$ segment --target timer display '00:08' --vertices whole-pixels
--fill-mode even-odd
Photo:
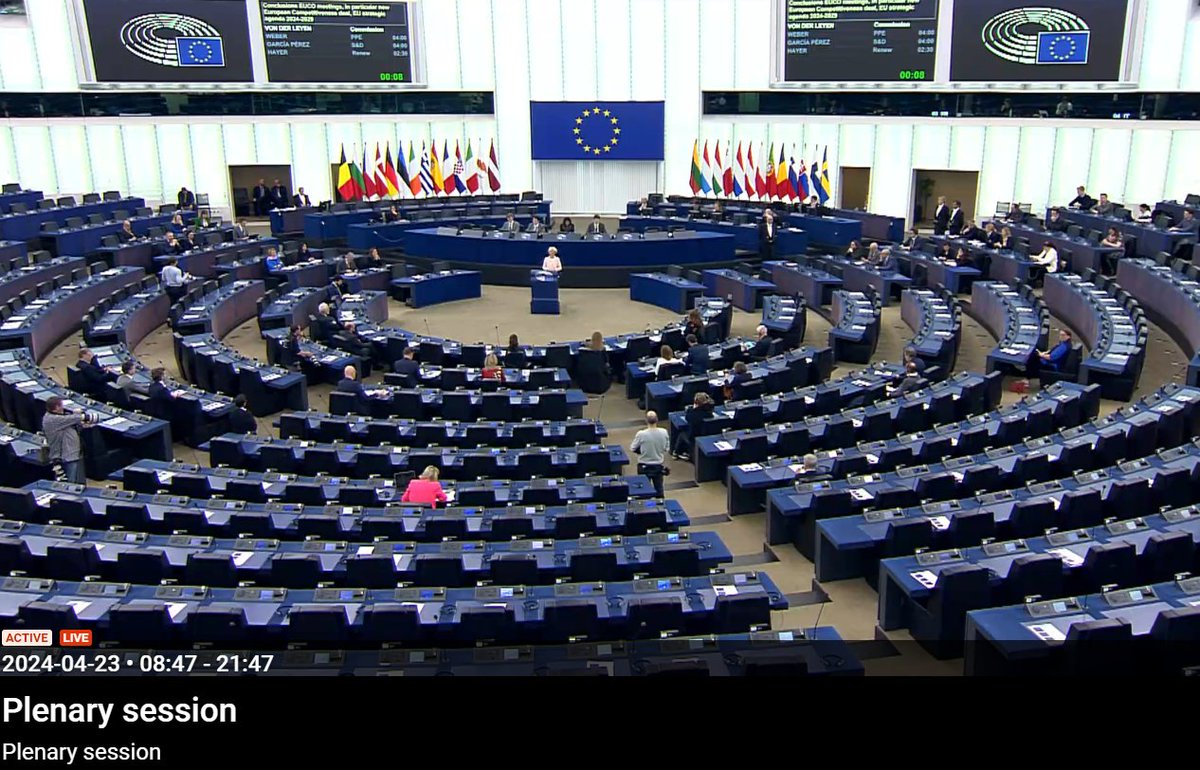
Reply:
[[[379,78],[381,82],[401,82],[405,80],[405,75],[401,72],[394,73],[380,73]]]
[[[920,80],[927,80],[928,76],[927,72],[923,70],[901,70],[898,74],[898,79],[903,81]]]

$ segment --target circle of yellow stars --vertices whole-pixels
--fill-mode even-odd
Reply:
[[[621,131],[618,118],[613,115],[610,110],[594,107],[590,109],[584,109],[580,117],[576,117],[573,132],[576,144],[582,149],[583,153],[597,156],[610,152],[618,145]],[[607,120],[611,130],[611,136],[607,143],[594,145],[586,143],[582,135],[582,128],[585,120],[593,120],[598,119],[602,121]]]

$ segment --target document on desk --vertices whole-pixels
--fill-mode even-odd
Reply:
[[[714,448],[720,451],[732,451],[734,448],[733,444],[727,441],[718,441],[714,443]]]
[[[862,502],[870,501],[874,499],[874,494],[865,489],[861,488],[852,488],[849,493],[853,499]]]
[[[1023,625],[1038,638],[1046,642],[1060,642],[1066,640],[1066,634],[1052,623],[1035,623]]]
[[[254,556],[255,552],[251,551],[234,551],[232,554],[232,558],[233,562],[236,567],[242,567]]]
[[[1083,557],[1066,548],[1047,549],[1046,553],[1058,557],[1068,567],[1076,567],[1082,565],[1084,561]]]
[[[762,470],[763,466],[758,463],[751,463],[738,466],[740,470],[747,472],[751,472],[755,471]]]
[[[937,574],[929,570],[922,570],[910,572],[910,576],[926,589],[932,590],[935,586],[937,582]]]

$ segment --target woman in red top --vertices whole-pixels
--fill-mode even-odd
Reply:
[[[504,371],[500,366],[496,355],[490,353],[486,356],[482,373],[482,378],[497,380],[502,383],[506,382]]]
[[[419,477],[410,481],[403,494],[401,502],[409,503],[426,504],[436,508],[439,502],[446,503],[448,499],[439,482],[439,469],[434,466],[427,466]]]

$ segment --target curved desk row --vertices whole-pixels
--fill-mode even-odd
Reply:
[[[0,325],[0,348],[28,348],[39,363],[56,346],[80,328],[82,318],[99,302],[128,287],[140,285],[145,273],[139,268],[124,267],[99,270],[82,279],[72,278],[72,282],[61,286],[25,305],[20,311],[9,316]],[[96,263],[100,267],[104,267],[103,263]]]
[[[97,255],[113,266],[138,266],[152,272],[156,267],[155,257],[173,252],[167,245],[166,233],[171,232],[177,236],[177,241],[183,248],[190,248],[180,229],[171,225],[150,227],[142,237],[130,241],[113,243],[111,238],[105,238],[110,242],[96,250]],[[209,241],[214,241],[218,246],[221,242],[234,240],[234,231],[231,226],[220,225],[206,228],[190,228],[195,237],[196,248],[211,245]]]
[[[810,261],[811,264],[841,279],[846,290],[854,292],[874,291],[884,307],[895,297],[899,297],[903,290],[911,285],[912,280],[898,271],[882,271],[862,260],[852,260],[844,257],[831,255],[816,258]]]
[[[834,449],[851,446],[861,441],[881,440],[900,433],[927,429],[994,409],[1000,401],[1000,378],[996,375],[981,375],[964,372],[919,391],[834,415],[818,416],[797,424],[788,423],[749,430],[736,430],[697,439],[695,473],[696,482],[719,480],[727,482],[727,470],[733,465],[749,466],[773,457],[800,455],[818,449]]]
[[[1101,245],[1098,240],[1094,240],[1080,236],[1072,236],[1060,231],[1052,231],[996,220],[994,224],[998,232],[1005,227],[1009,228],[1015,237],[1022,238],[1029,242],[1028,250],[1032,253],[1040,252],[1043,243],[1048,241],[1052,243],[1060,258],[1066,261],[1072,272],[1080,273],[1087,268],[1097,273],[1105,272],[1105,263],[1109,260],[1115,260],[1125,256],[1127,250],[1123,247],[1109,247]]]
[[[744,201],[725,201],[724,218],[744,217],[749,222],[757,223],[761,219],[764,208],[772,208],[777,216],[777,222],[805,231],[811,244],[832,247],[844,247],[854,240],[863,239],[864,222],[862,217],[845,217],[843,212],[825,208],[838,216],[825,216],[785,210],[786,204],[775,204],[767,203],[755,204]],[[656,217],[685,218],[694,213],[701,212],[701,206],[715,201],[702,199],[658,203],[653,206]],[[627,202],[626,215],[638,215],[639,202]]]
[[[987,372],[1000,371],[1007,373],[1025,366],[1033,354],[1047,346],[1049,333],[1049,314],[1043,302],[1024,284],[1019,290],[1002,283],[990,281],[979,281],[972,284],[971,313],[999,342],[987,357]]]
[[[902,270],[913,279],[914,285],[941,288],[954,294],[963,293],[978,279],[983,275],[984,271],[974,265],[960,265],[954,260],[947,261],[933,254],[922,251],[908,250],[901,247],[893,247],[893,251]]]
[[[441,303],[482,297],[482,275],[479,271],[454,269],[410,275],[390,280],[390,287],[397,300],[406,303],[415,309]]]
[[[639,401],[645,394],[647,384],[657,381],[670,381],[677,385],[674,381],[677,377],[698,377],[727,370],[733,367],[737,362],[749,360],[749,354],[756,341],[746,338],[731,338],[712,345],[701,343],[690,348],[685,344],[681,350],[671,349],[676,357],[673,364],[661,366],[656,374],[655,367],[661,351],[656,351],[643,359],[627,363],[625,373],[626,398]],[[701,372],[694,372],[691,365],[696,349],[702,347],[707,349],[706,365]]]
[[[917,354],[923,361],[940,367],[943,373],[953,371],[961,338],[961,308],[950,293],[945,294],[926,289],[907,289],[902,293],[901,318],[915,334],[909,344],[916,349]]]
[[[185,336],[208,333],[220,340],[237,327],[257,316],[259,301],[265,296],[265,285],[263,281],[233,280],[224,277],[217,288],[207,291],[195,300],[181,306],[178,315],[174,317],[172,325],[176,333]]]
[[[701,272],[706,296],[724,297],[737,307],[748,312],[752,312],[761,308],[764,296],[777,292],[776,286],[771,282],[740,271],[726,268],[708,269]]]
[[[1074,330],[1090,349],[1090,355],[1080,363],[1080,382],[1100,384],[1104,397],[1119,400],[1130,400],[1143,368],[1147,333],[1147,327],[1136,301],[1131,299],[1124,304],[1109,292],[1075,275],[1054,274],[1047,276],[1042,297],[1050,311]]]
[[[325,544],[316,547],[291,541],[325,538],[345,545],[382,539],[438,543],[444,540],[484,542],[507,541],[519,537],[581,538],[587,532],[621,537],[675,531],[691,522],[677,501],[645,499],[559,503],[546,496],[547,504],[477,506],[457,503],[447,508],[432,508],[426,505],[376,501],[371,488],[345,478],[342,489],[366,494],[325,497],[332,479],[266,474],[275,480],[259,482],[260,474],[220,468],[220,477],[182,471],[157,471],[172,494],[96,488],[54,481],[36,482],[21,489],[0,489],[8,519],[37,523],[57,522],[72,528],[107,529],[117,527],[142,533],[184,534],[190,544],[197,537],[272,538],[266,543],[255,542],[243,550],[278,548],[325,551]],[[279,477],[294,480],[280,500],[267,502],[263,490],[280,485]],[[225,493],[218,498],[208,497],[209,482],[219,480]],[[477,483],[457,485],[465,495]],[[401,495],[390,478],[386,490]],[[148,470],[140,467],[129,472],[140,475]],[[204,497],[178,493],[190,489]],[[608,482],[621,482],[621,477],[605,477]],[[447,482],[447,490],[455,490],[454,482]],[[505,482],[517,486],[529,482]]]
[[[117,473],[126,489],[153,494],[164,492],[207,500],[213,497],[261,503],[276,500],[318,505],[335,504],[375,507],[397,505],[405,488],[392,478],[371,478],[364,472],[357,478],[286,474],[275,472],[259,473],[230,468],[214,468],[189,464],[141,460]],[[537,479],[521,481],[479,479],[461,482],[447,481],[442,484],[448,495],[453,489],[456,505],[490,507],[512,505],[562,505],[587,502],[623,503],[631,499],[642,500],[656,496],[652,483],[644,476],[592,476],[580,479]],[[365,472],[373,456],[361,455]],[[682,521],[671,520],[675,526],[685,526],[689,523],[684,515]],[[312,495],[311,499],[300,499],[301,494]]]
[[[30,351],[26,349],[0,351],[0,407],[6,422],[30,432],[40,432],[46,401],[52,397],[63,398],[65,408],[75,411],[83,410],[98,418],[95,426],[82,430],[81,441],[85,470],[90,478],[102,479],[138,458],[170,460],[173,455],[170,423],[146,415],[110,406],[64,387],[38,368]]]
[[[222,277],[237,265],[247,265],[247,261],[256,262],[270,248],[281,249],[279,242],[271,238],[249,238],[216,245],[208,245],[193,249],[175,257],[181,270],[203,278],[211,278]],[[172,255],[159,255],[152,258],[157,269],[162,269]]]
[[[64,223],[67,218],[76,217],[85,219],[92,214],[99,214],[107,218],[113,217],[117,212],[125,212],[126,216],[135,211],[145,207],[145,199],[138,197],[127,197],[119,199],[102,201],[58,208],[49,208],[21,213],[11,213],[0,215],[0,239],[15,241],[32,241],[42,234],[42,226],[47,223]]]
[[[842,287],[842,279],[838,277],[809,265],[785,261],[765,261],[762,267],[771,274],[771,279],[779,291],[792,295],[803,297],[808,305],[815,307],[827,305],[831,302],[833,291]]]
[[[99,303],[84,319],[83,338],[89,346],[124,344],[131,350],[155,330],[167,323],[171,306],[170,298],[160,286],[156,277],[148,276],[136,287],[131,287],[125,291],[132,292],[121,298],[111,297]]]
[[[372,446],[383,444],[406,446],[487,447],[570,446],[595,443],[607,437],[608,433],[603,424],[589,419],[573,419],[565,421],[542,420],[515,422],[487,421],[465,422],[450,420],[421,421],[395,418],[373,419],[310,411],[284,413],[278,421],[280,437],[321,442],[345,441]]]
[[[868,295],[862,292],[838,289],[833,294],[831,317],[833,325],[829,332],[829,343],[835,359],[864,364],[869,363],[877,346],[880,331],[881,305],[877,294]]]
[[[379,418],[398,417],[409,419],[450,419],[466,421],[484,419],[508,422],[525,419],[562,420],[581,417],[588,398],[580,389],[563,390],[547,389],[532,391],[501,389],[496,391],[423,389],[388,386],[373,389],[363,404],[357,395],[335,391],[330,394],[329,411],[339,415],[361,415]]]
[[[620,228],[644,234],[649,230],[707,232],[734,236],[735,248],[740,251],[757,253],[761,250],[757,223],[736,224],[731,222],[716,222],[708,220],[677,217],[626,216],[620,220]],[[778,256],[803,255],[807,252],[809,241],[808,234],[800,229],[786,227],[778,230],[774,245],[773,254]]]
[[[642,633],[673,629],[693,634],[744,632],[757,625],[769,625],[771,611],[787,609],[787,599],[765,573],[739,572],[711,576],[654,578],[629,582],[565,583],[561,585],[463,588],[436,587],[370,590],[364,588],[301,590],[253,587],[213,589],[195,586],[154,586],[99,582],[72,583],[30,578],[9,578],[0,588],[0,625],[90,628],[109,641],[148,642],[168,645],[197,640],[243,641],[275,645],[293,643],[401,642],[474,645],[482,638],[505,642],[565,641],[575,637],[622,640]],[[158,629],[149,640],[144,635],[150,627]]]
[[[0,213],[5,214],[13,213],[14,204],[19,209],[23,208],[27,210],[31,207],[36,208],[39,202],[45,198],[44,192],[36,190],[14,190],[10,192],[0,193]]]
[[[1191,385],[1200,385],[1200,283],[1147,259],[1121,260],[1118,266],[1117,280],[1122,289],[1132,295],[1155,323],[1172,331],[1177,341],[1181,341],[1189,359],[1187,383]]]
[[[807,319],[807,308],[805,298],[801,295],[796,297],[782,296],[771,296],[764,298],[763,303],[761,325],[767,328],[770,335],[781,342],[784,347],[798,347],[802,342],[806,333]]]
[[[259,327],[261,331],[280,329],[287,330],[294,325],[303,328],[308,327],[310,318],[317,314],[319,305],[330,300],[330,292],[328,287],[304,286],[279,295],[275,289],[265,294],[262,310],[258,314]]]
[[[423,227],[436,226],[443,222],[455,225],[479,223],[483,221],[502,223],[509,212],[526,224],[536,214],[544,224],[549,221],[551,201],[527,202],[486,202],[454,201],[456,205],[426,206],[406,206],[401,202],[399,206],[402,218]],[[345,239],[352,248],[365,248],[371,246],[387,247],[387,243],[369,243],[365,239],[371,228],[384,224],[386,208],[359,208],[351,211],[335,211],[314,213],[304,216],[304,238],[322,241]],[[367,226],[355,235],[354,226]],[[350,243],[350,237],[355,237],[355,243]],[[409,222],[391,223],[403,225]]]
[[[309,355],[296,357],[284,344],[291,331],[286,325],[262,331],[262,337],[266,341],[267,353],[267,361],[273,366],[287,369],[298,367],[304,374],[309,384],[326,383],[336,385],[342,378],[346,366],[354,366],[357,372],[367,372],[364,362],[360,356],[304,338],[300,342],[300,351]]]
[[[42,284],[69,283],[76,271],[86,270],[87,264],[82,257],[59,257],[44,261],[39,261],[21,266],[16,266],[17,262],[29,261],[24,257],[16,257],[9,264],[9,268],[0,275],[0,306],[29,291],[37,291]]]
[[[112,243],[123,229],[123,221],[108,222],[62,227],[55,231],[42,233],[42,241],[53,254],[63,256],[91,255],[100,251],[105,245]],[[172,218],[171,214],[150,214],[148,209],[143,209],[138,215],[128,218],[134,233],[143,238],[151,238],[151,231],[155,232],[169,225]],[[183,215],[187,222],[194,220],[195,216],[191,211]]]
[[[173,338],[176,361],[185,379],[208,391],[234,396],[240,394],[246,396],[249,409],[255,416],[263,416],[287,409],[304,410],[308,408],[308,397],[305,376],[279,367],[270,367],[254,359],[242,356],[209,334],[194,335],[185,337],[175,332]]]
[[[48,454],[48,449],[45,437],[38,433],[27,432],[6,424],[0,424],[0,473],[5,478],[17,479],[26,478],[52,478],[53,472]]]
[[[945,423],[931,430],[906,433],[884,440],[866,442],[818,454],[817,473],[835,478],[845,478],[851,475],[884,473],[906,467],[945,461],[1043,436],[1059,429],[1071,428],[1096,415],[1099,408],[1099,392],[1097,386],[1082,386],[1072,383],[1055,383],[1032,396],[985,414],[974,415],[956,423]],[[727,489],[731,514],[755,512],[764,509],[767,490],[804,482],[802,456],[773,458],[754,466],[730,468]],[[957,459],[951,465],[963,462]]]
[[[1128,220],[1075,210],[1061,209],[1063,218],[1086,229],[1097,230],[1103,233],[1110,227],[1115,227],[1123,234],[1137,239],[1137,256],[1152,258],[1159,252],[1165,252],[1173,255],[1180,243],[1186,240],[1195,240],[1196,233],[1170,232],[1151,225],[1145,225]],[[1047,210],[1046,219],[1049,219],[1050,210]]]
[[[926,243],[926,248],[936,248],[943,244],[948,243],[955,254],[961,248],[966,250],[979,272],[991,280],[1011,285],[1026,284],[1030,282],[1031,272],[1045,270],[1029,257],[1030,248],[1019,244],[1012,249],[999,250],[983,243],[944,236],[932,236]],[[930,257],[926,264],[933,270],[938,270],[936,263],[942,261]],[[949,270],[945,270],[947,280],[950,280]]]
[[[694,306],[695,301],[704,293],[705,285],[681,276],[670,275],[666,273],[635,273],[629,276],[630,300],[650,304],[679,313],[685,313]]]

